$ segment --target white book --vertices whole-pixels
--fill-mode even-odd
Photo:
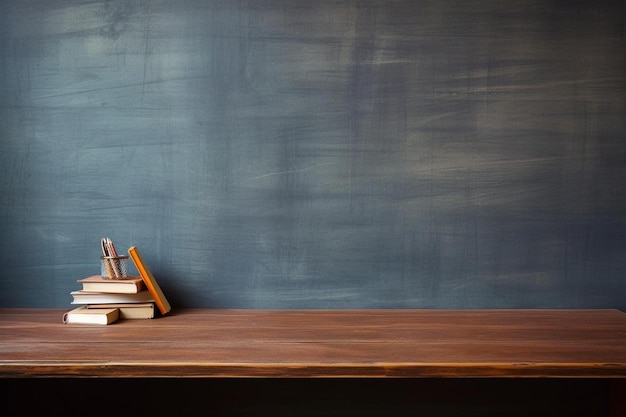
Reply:
[[[70,293],[73,298],[72,304],[110,304],[133,303],[140,303],[155,302],[150,292],[146,290],[141,291],[137,293],[130,293],[126,294],[122,293],[109,293],[93,292],[81,290],[77,290]]]

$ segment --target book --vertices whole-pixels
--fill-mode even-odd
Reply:
[[[76,281],[82,284],[82,289],[85,291],[111,293],[137,293],[145,288],[142,277],[129,277],[122,279],[112,279],[106,278],[101,275],[93,275]]]
[[[85,305],[66,312],[63,316],[63,322],[66,324],[91,324],[108,325],[118,320],[119,316],[119,308],[88,309]]]
[[[117,308],[119,311],[119,319],[150,319],[154,318],[155,311],[154,307],[154,303],[150,302],[150,303],[122,304],[92,304],[87,306],[88,309],[94,309]]]
[[[137,293],[130,294],[118,293],[112,293],[94,292],[81,290],[77,290],[70,293],[73,298],[72,304],[113,304],[136,303],[140,303],[153,302],[154,300],[151,294],[147,290],[143,290]]]
[[[162,315],[167,314],[171,309],[171,307],[160,287],[145,263],[139,251],[136,246],[132,246],[127,250],[132,259],[148,290],[151,294]]]

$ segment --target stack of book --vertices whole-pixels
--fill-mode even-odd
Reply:
[[[150,319],[155,317],[155,308],[163,315],[167,314],[171,309],[170,305],[150,271],[145,264],[136,247],[130,247],[129,252],[140,275],[127,277],[123,279],[110,279],[97,274],[77,280],[83,288],[70,292],[73,299],[72,304],[81,305],[63,314],[63,323],[103,324],[105,325],[113,323],[119,319]]]
[[[151,294],[147,289],[141,277],[127,277],[123,279],[110,279],[97,274],[78,280],[83,288],[70,293],[73,298],[72,304],[82,305],[66,314],[65,322],[75,322],[79,320],[90,322],[95,321],[99,324],[109,324],[119,319],[150,319],[154,317],[154,300]]]

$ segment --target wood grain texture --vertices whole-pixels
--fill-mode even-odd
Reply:
[[[519,377],[626,378],[626,314],[616,310],[250,310],[220,310],[198,309],[173,311],[171,315],[149,320],[121,321],[107,327],[61,324],[62,311],[54,309],[2,309],[0,316],[0,376],[5,377],[35,376],[180,377]]]

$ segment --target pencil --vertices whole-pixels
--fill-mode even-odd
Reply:
[[[111,261],[112,260],[108,259],[109,254],[107,249],[106,238],[102,238],[101,241],[101,245],[103,254],[102,261],[103,262],[108,273],[109,278],[114,278],[115,276],[111,266]]]
[[[120,278],[122,277],[122,273],[119,264],[118,254],[112,241],[110,238],[106,238],[106,244],[108,251],[109,255],[113,258],[110,261],[116,278]]]

